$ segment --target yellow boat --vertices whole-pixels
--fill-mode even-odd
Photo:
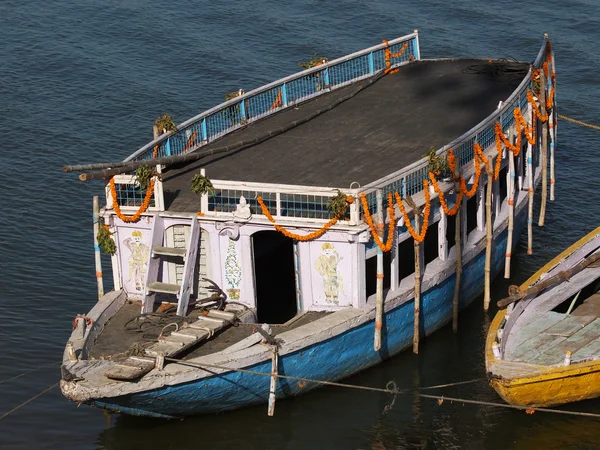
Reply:
[[[500,309],[493,321],[488,332],[485,351],[488,379],[490,384],[506,402],[513,405],[533,408],[550,406],[600,397],[600,226],[554,258],[518,288],[514,287],[509,292],[510,296],[498,302]]]

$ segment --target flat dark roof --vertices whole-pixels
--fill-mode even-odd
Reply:
[[[179,167],[174,166],[164,175],[164,184],[166,208],[172,211],[196,211],[199,198],[189,190],[191,178],[201,168],[205,168],[207,177],[213,179],[345,188],[355,181],[365,185],[400,169],[420,159],[432,147],[438,148],[450,142],[483,120],[497,108],[499,101],[506,100],[527,74],[528,64],[522,63],[462,59],[458,60],[420,61],[401,67],[400,71],[383,77],[343,103],[307,122],[254,146],[207,158]],[[369,82],[362,81],[326,94],[253,123],[203,147],[199,151],[220,147],[251,139],[310,115],[314,111],[325,108]]]

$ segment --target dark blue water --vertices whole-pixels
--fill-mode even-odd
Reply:
[[[122,159],[151,138],[153,119],[168,111],[178,123],[222,101],[224,93],[241,88],[247,90],[298,70],[297,63],[316,53],[333,58],[419,29],[423,57],[510,57],[533,61],[546,31],[550,34],[556,54],[560,113],[598,124],[600,120],[600,78],[597,67],[600,37],[600,4],[594,0],[537,2],[456,0],[426,3],[384,0],[376,2],[266,1],[165,2],[132,0],[94,2],[3,0],[0,4],[0,177],[0,381],[41,365],[57,364],[0,385],[0,416],[59,380],[58,364],[75,314],[88,311],[96,299],[91,224],[91,195],[102,195],[102,184],[84,184],[61,172],[61,165]],[[600,448],[600,421],[539,413],[529,415],[511,410],[405,397],[399,397],[389,415],[380,414],[391,397],[374,393],[328,388],[292,400],[278,401],[275,418],[266,417],[266,406],[173,422],[118,416],[107,419],[100,410],[67,402],[56,388],[0,421],[0,449],[133,449],[247,448],[251,449],[530,448]],[[559,148],[557,152],[557,201],[549,205],[545,228],[534,230],[534,256],[526,257],[521,240],[511,283],[519,284],[549,258],[597,226],[600,152],[600,133],[563,122],[559,124]],[[493,313],[484,315],[478,302],[461,315],[460,333],[456,336],[447,328],[424,342],[419,357],[407,353],[347,381],[381,387],[394,378],[399,387],[417,387],[484,377],[483,347],[486,329]],[[484,381],[443,392],[450,395],[501,402]],[[600,413],[600,401],[587,401],[570,408]],[[502,298],[509,283],[499,280],[494,285],[494,299]]]

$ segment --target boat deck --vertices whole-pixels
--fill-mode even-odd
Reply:
[[[125,359],[131,354],[141,350],[156,342],[158,336],[167,324],[173,322],[180,324],[184,321],[190,323],[196,320],[201,314],[201,310],[192,310],[185,319],[171,314],[151,317],[146,321],[138,322],[134,321],[140,314],[140,305],[135,302],[127,302],[108,322],[90,350],[88,359]],[[185,353],[183,360],[210,354],[224,350],[242,339],[251,335],[260,324],[252,323],[240,323],[222,330],[209,340],[202,341],[195,347]],[[296,317],[285,324],[271,326],[273,337],[311,322],[332,313],[328,312],[307,312]],[[169,327],[161,333],[167,337],[175,328]]]
[[[330,110],[303,124],[258,144],[177,167],[173,165],[164,176],[165,206],[170,211],[188,212],[197,210],[198,197],[190,191],[191,177],[203,167],[210,179],[344,188],[355,182],[364,185],[390,174],[420,159],[432,147],[438,148],[450,142],[483,120],[497,108],[499,101],[505,101],[527,74],[528,64],[511,62],[462,59],[458,60],[420,61],[402,67],[398,73],[386,75],[371,85],[367,79],[339,89],[255,122],[201,148],[202,151],[250,140],[286,126],[332,104],[364,87],[359,93]]]
[[[551,311],[540,314],[533,320],[512,336],[506,350],[506,359],[540,365],[550,366],[563,364],[566,352],[571,351],[571,362],[579,362],[600,358],[600,320],[598,312],[598,306],[594,302],[594,297],[600,297],[596,294],[569,315],[563,314]],[[597,312],[591,316],[590,312]]]

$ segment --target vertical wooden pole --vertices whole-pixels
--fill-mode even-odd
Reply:
[[[378,245],[376,254],[377,262],[376,297],[376,314],[375,323],[374,346],[374,351],[379,351],[381,348],[381,336],[383,317],[383,279],[384,275],[383,266],[383,252]],[[378,189],[376,193],[377,208],[376,221],[376,225],[377,233],[381,242],[384,240],[384,223],[382,190]]]
[[[556,111],[556,86],[555,79],[552,79],[552,76],[555,72],[554,51],[551,51],[552,61],[549,65],[549,74],[551,78],[551,84],[554,91],[553,103],[550,118],[550,124],[549,124],[551,140],[550,147],[550,200],[555,201],[555,153],[556,141],[557,123],[555,119]]]
[[[486,200],[485,204],[486,208],[486,246],[485,269],[485,280],[484,303],[484,310],[488,311],[491,297],[490,293],[491,289],[491,261],[492,245],[493,231],[492,208],[493,171],[491,159],[486,167],[487,177],[487,183]]]
[[[419,350],[420,309],[421,309],[420,301],[421,293],[421,272],[420,243],[416,240],[414,240],[415,270],[415,284],[414,289],[415,293],[414,300],[414,319],[413,342],[413,353],[418,354]],[[416,234],[420,234],[420,211],[413,207],[414,215],[414,229]]]
[[[533,217],[533,208],[534,192],[533,188],[534,184],[533,175],[532,161],[533,149],[532,145],[528,141],[526,156],[526,166],[528,185],[528,223],[527,221],[528,229],[528,245],[527,254],[533,254],[532,249],[533,239],[532,235]],[[532,117],[531,124],[531,132],[533,136],[535,132],[535,121]]]
[[[93,196],[93,226],[94,242],[95,264],[96,275],[97,281],[98,299],[100,299],[104,296],[103,279],[101,257],[100,250],[97,238],[99,231],[100,224],[99,221],[99,200],[98,196]]]
[[[454,216],[455,224],[455,238],[456,260],[456,281],[453,302],[453,331],[455,334],[458,330],[458,319],[459,299],[460,287],[462,272],[462,246],[461,242],[462,230],[461,232],[462,203],[458,208],[458,210]],[[460,191],[460,171],[457,167],[454,177],[454,189],[457,196],[457,199]]]
[[[277,345],[272,345],[272,367],[270,383],[270,389],[268,403],[268,416],[273,416],[274,412],[276,397],[276,392],[278,373],[278,349]]]
[[[546,121],[541,124],[542,131],[541,142],[542,147],[541,150],[542,178],[542,193],[540,213],[538,224],[540,226],[544,226],[547,197],[548,188],[547,183],[548,172],[547,169],[548,164],[547,161],[547,150],[548,144],[547,140],[548,128],[548,121]],[[539,97],[540,107],[540,112],[543,117],[546,113],[546,78],[543,70],[540,70],[540,93]]]
[[[505,259],[505,271],[504,276],[506,279],[510,278],[511,266],[512,243],[514,224],[514,204],[515,182],[516,176],[514,154],[510,149],[507,149],[509,162],[509,171],[507,175],[507,190],[508,216],[507,239],[507,243]],[[509,131],[509,142],[514,145],[514,133],[512,127]]]

